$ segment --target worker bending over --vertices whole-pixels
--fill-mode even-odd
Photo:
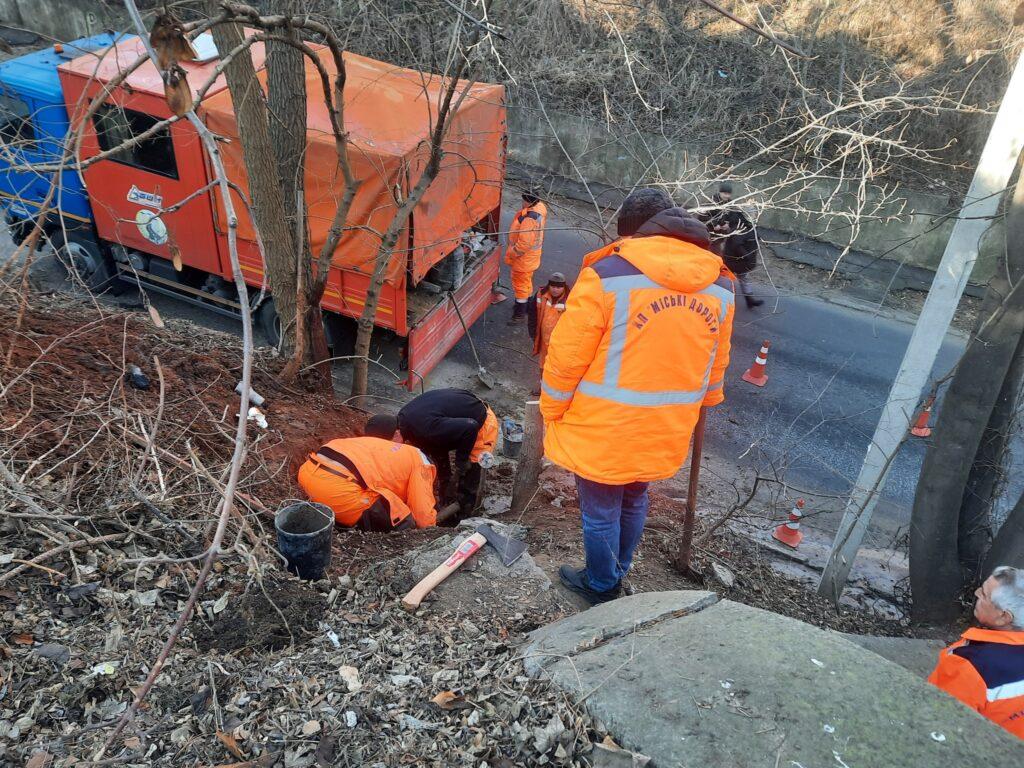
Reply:
[[[525,192],[521,195],[525,206],[513,218],[509,232],[505,260],[511,270],[511,279],[515,300],[510,325],[524,321],[527,313],[527,304],[533,293],[532,275],[540,267],[547,211],[545,204],[533,192]]]
[[[927,680],[1011,733],[1024,739],[1024,570],[1002,565],[997,568],[976,592],[975,617],[981,626],[967,629],[958,641],[941,652],[938,664]]]
[[[403,445],[375,437],[356,437],[332,440],[310,455],[298,471],[298,482],[312,501],[324,504],[333,510],[336,522],[340,525],[367,531],[383,532],[433,526],[436,519],[434,488],[436,471],[422,451],[410,445]]]
[[[487,466],[493,459],[493,452],[498,434],[498,424],[494,412],[474,394],[464,389],[444,388],[427,391],[405,405],[396,415],[375,415],[366,424],[366,434],[409,444],[422,450],[436,466],[441,495],[446,504],[458,500],[461,516],[469,515],[479,504],[482,479],[482,465]],[[455,452],[455,471],[453,476],[450,455]]]
[[[550,276],[547,284],[538,291],[528,304],[528,326],[530,334],[534,341],[534,355],[539,356],[539,369],[543,371],[552,332],[565,309],[569,291],[564,273],[556,272]],[[539,387],[532,394],[540,395]]]
[[[546,427],[544,445],[546,458],[575,473],[582,519],[585,568],[561,567],[560,580],[593,604],[617,597],[641,537],[648,509],[648,483],[674,476],[686,458],[692,433],[702,408],[723,403],[723,376],[728,365],[734,301],[733,280],[720,257],[711,252],[707,227],[658,189],[631,192],[620,208],[617,224],[620,239],[584,257],[583,267],[567,303],[565,313],[553,331],[543,372],[540,408]]]

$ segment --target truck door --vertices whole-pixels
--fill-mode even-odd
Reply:
[[[98,231],[101,237],[147,253],[169,259],[179,257],[184,264],[207,272],[220,273],[208,192],[203,190],[207,182],[200,139],[191,125],[184,120],[152,131],[162,118],[126,107],[108,103],[100,107],[92,120],[98,151],[116,150],[111,157],[88,168],[84,174],[91,198]],[[95,154],[84,147],[84,154]]]
[[[0,84],[0,186],[0,196],[4,209],[12,219],[29,219],[35,215],[49,188],[49,178],[26,170],[15,170],[20,166],[24,167],[38,161],[37,144],[38,139],[32,120],[34,105],[31,100]]]

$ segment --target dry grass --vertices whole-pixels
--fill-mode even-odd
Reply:
[[[954,168],[943,175],[955,179],[957,167],[970,167],[988,131],[989,111],[1002,94],[1019,41],[1009,24],[1016,0],[916,0],[896,5],[886,0],[777,0],[760,4],[737,0],[722,3],[742,18],[769,29],[813,55],[807,60],[788,59],[769,43],[698,4],[657,1],[527,0],[489,7],[489,16],[510,38],[496,43],[504,69],[491,58],[485,77],[508,83],[512,102],[529,107],[540,96],[548,108],[603,121],[620,134],[640,130],[714,152],[727,143],[734,157],[788,134],[795,120],[806,119],[793,106],[823,109],[842,92],[853,99],[853,83],[863,83],[870,98],[896,93],[933,97],[935,108],[923,108],[917,119],[893,118],[893,130],[901,130],[912,145],[931,148],[947,147],[940,156]],[[411,3],[397,0],[321,0],[316,10],[340,17],[351,50],[405,64],[435,68],[454,14],[444,0]],[[937,176],[935,167],[911,164],[886,169],[890,175]],[[871,115],[875,128],[886,126],[886,114]]]

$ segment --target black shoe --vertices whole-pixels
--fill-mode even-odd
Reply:
[[[619,597],[621,593],[621,585],[617,584],[613,589],[603,592],[599,592],[591,588],[587,580],[585,568],[577,569],[567,565],[562,565],[559,570],[560,580],[564,586],[581,596],[593,606],[613,600]]]
[[[745,297],[746,304],[749,309],[752,309],[763,305],[764,301],[753,297],[749,295]]]

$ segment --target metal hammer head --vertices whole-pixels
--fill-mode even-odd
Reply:
[[[488,525],[484,524],[479,526],[475,531],[485,537],[486,541],[497,552],[506,568],[511,566],[527,551],[527,546],[524,542],[499,534]]]

